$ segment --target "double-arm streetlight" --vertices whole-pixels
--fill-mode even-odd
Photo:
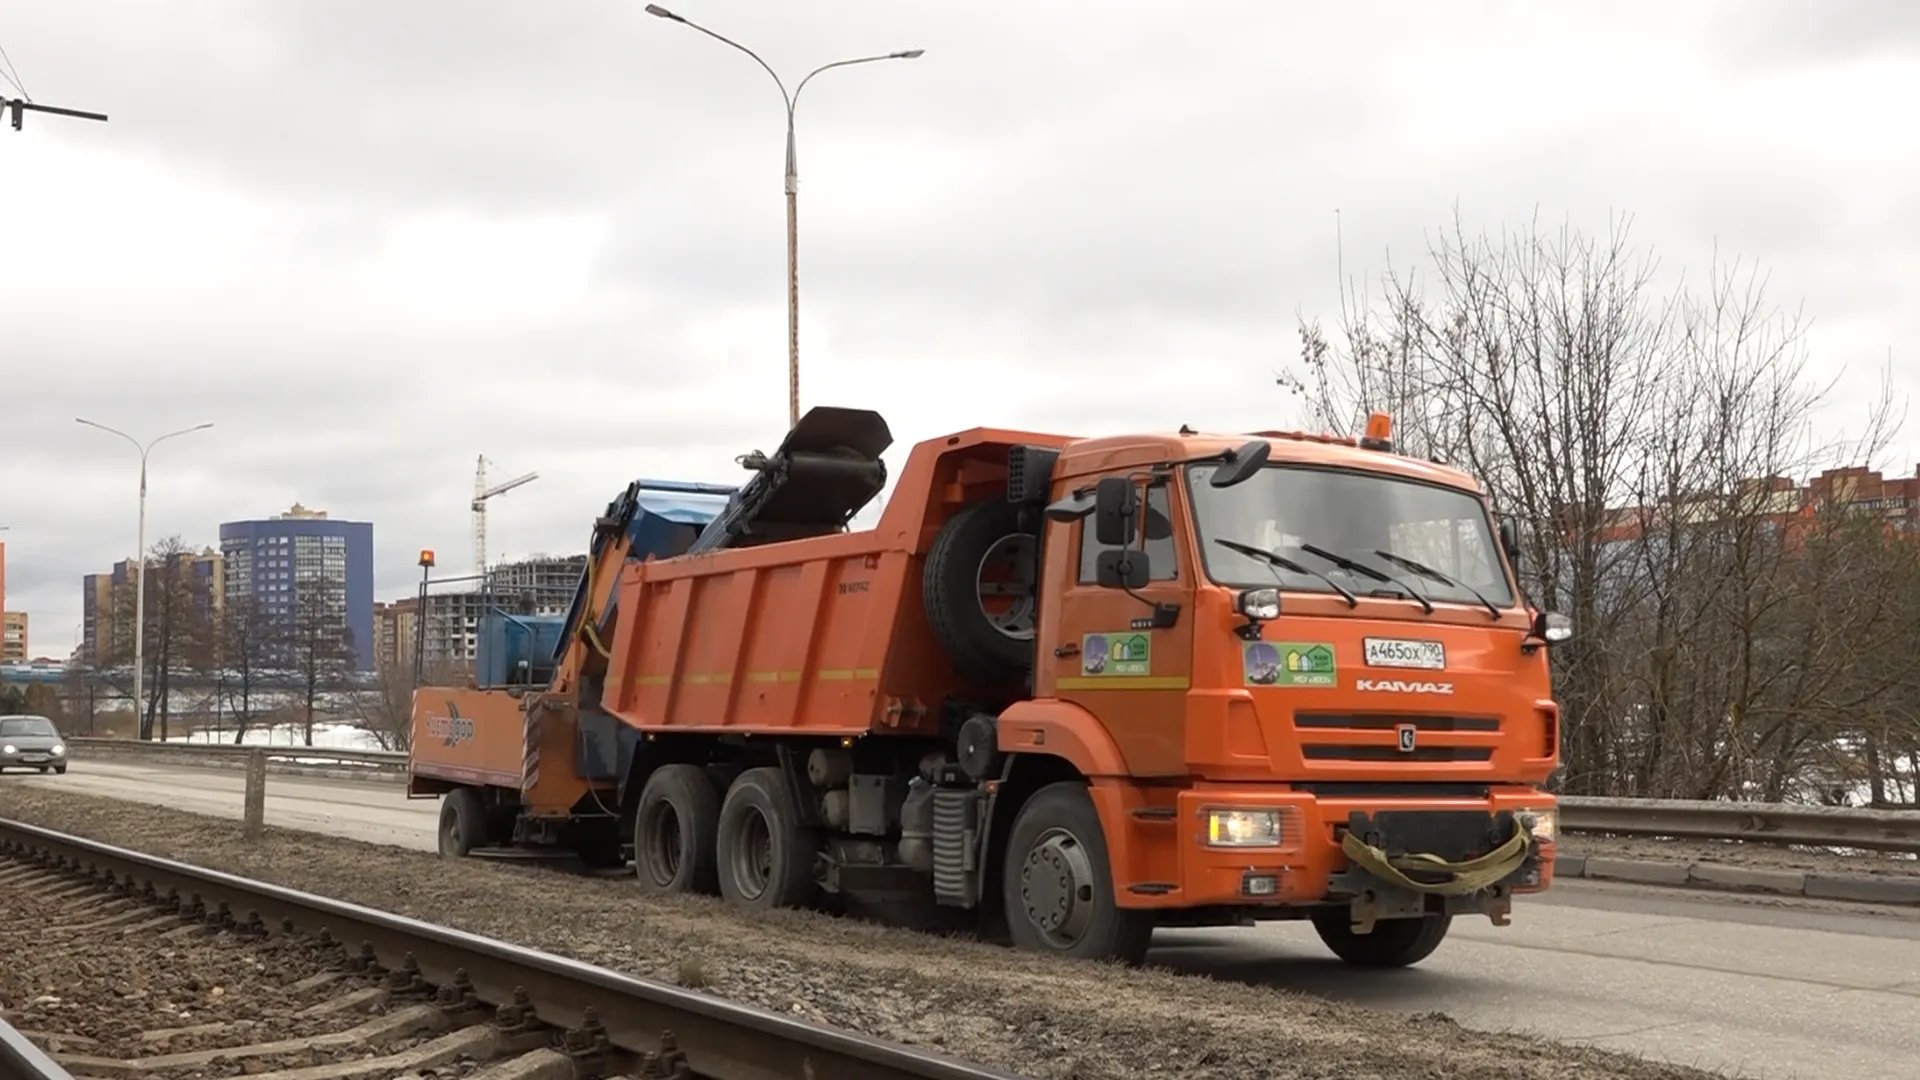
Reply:
[[[741,44],[684,18],[656,4],[647,4],[645,10],[648,14],[682,24],[746,54],[771,76],[779,89],[786,109],[785,188],[787,232],[789,332],[789,397],[790,427],[796,426],[799,418],[799,299],[797,249],[797,190],[798,184],[795,130],[795,110],[801,91],[814,76],[831,69],[887,60],[909,60],[922,56],[925,50],[915,49],[837,61],[818,67],[802,78],[790,95],[777,73],[760,56]]]
[[[76,422],[122,437],[140,453],[139,498],[135,576],[136,604],[134,635],[134,695],[136,732],[144,714],[144,609],[145,605],[144,570],[146,562],[145,541],[145,512],[147,493],[148,458],[153,448],[165,440],[211,428],[213,423],[205,423],[160,435],[144,445],[126,432],[76,416]]]

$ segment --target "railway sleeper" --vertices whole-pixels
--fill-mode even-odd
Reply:
[[[382,965],[370,942],[351,949],[322,926],[302,929],[288,919],[271,929],[256,909],[237,909],[227,900],[92,865],[11,841],[0,841],[0,900],[39,913],[30,950],[6,939],[22,931],[0,931],[0,948],[10,948],[26,962],[94,962],[91,971],[103,971],[98,959],[116,950],[162,973],[185,962],[206,965],[208,983],[245,982],[249,968],[256,979],[245,988],[256,1014],[199,1022],[183,1003],[180,1024],[140,1030],[113,1043],[59,1027],[94,1023],[56,991],[33,996],[6,1016],[79,1080],[187,1077],[237,1069],[253,1080],[386,1080],[417,1077],[463,1063],[478,1066],[469,1076],[481,1080],[692,1080],[696,1077],[670,1031],[661,1033],[655,1050],[634,1054],[614,1045],[596,1011],[588,1006],[579,1025],[567,1030],[542,1022],[523,987],[497,1008],[486,1005],[464,969],[432,983],[410,952],[392,966]],[[281,985],[271,981],[282,963],[299,964],[302,953],[310,972]]]

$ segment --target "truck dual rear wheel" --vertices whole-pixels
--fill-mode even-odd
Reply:
[[[485,810],[478,796],[472,789],[461,787],[448,792],[443,798],[438,831],[438,852],[443,857],[459,858],[468,856],[474,847],[482,845],[486,830]]]
[[[804,906],[814,895],[815,843],[801,821],[782,774],[777,768],[759,767],[744,771],[732,784],[719,812],[717,852],[720,890],[728,903],[756,909]]]
[[[1018,948],[1084,959],[1119,959],[1134,965],[1143,960],[1151,940],[1154,919],[1150,912],[1120,908],[1117,904],[1108,853],[1101,822],[1084,782],[1053,783],[1034,794],[1021,809],[1008,838],[1003,875],[1003,899],[1011,939]]]
[[[720,814],[720,798],[703,770],[690,764],[669,764],[654,770],[643,788],[635,816],[634,863],[639,882],[648,892],[713,894],[719,891],[716,849]]]
[[[1375,921],[1370,934],[1355,933],[1351,925],[1348,906],[1330,908],[1316,908],[1311,915],[1311,921],[1322,940],[1342,961],[1355,966],[1374,968],[1392,968],[1409,966],[1426,958],[1438,947],[1450,928],[1451,915],[1443,914]]]

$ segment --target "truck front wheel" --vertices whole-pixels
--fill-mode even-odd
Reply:
[[[731,786],[720,809],[716,850],[720,891],[727,902],[748,908],[763,909],[804,906],[814,895],[815,844],[803,825],[780,769],[759,766],[741,773]]]
[[[1347,906],[1314,909],[1311,920],[1322,941],[1343,961],[1351,965],[1370,968],[1393,968],[1409,966],[1426,958],[1438,947],[1450,928],[1451,914],[1439,914],[1376,921],[1370,933],[1359,934],[1352,927]]]
[[[1151,913],[1117,906],[1108,850],[1099,817],[1084,783],[1067,781],[1051,784],[1035,793],[1019,811],[1007,843],[1003,875],[1003,898],[1010,937],[1018,948],[1083,959],[1117,959],[1138,965],[1150,945],[1154,919]]]
[[[649,892],[714,894],[719,890],[716,857],[720,798],[703,770],[691,764],[671,764],[655,769],[644,786],[637,806],[634,841],[634,864],[640,884]]]

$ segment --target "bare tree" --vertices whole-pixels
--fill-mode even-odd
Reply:
[[[164,538],[146,552],[144,653],[146,702],[138,724],[138,738],[152,739],[157,726],[161,740],[168,738],[173,707],[172,693],[177,681],[184,681],[207,668],[213,647],[217,599],[208,592],[213,583],[194,574],[197,554],[176,535]],[[134,637],[132,630],[138,608],[134,583],[139,577],[130,563],[124,588],[115,587],[112,617],[114,632],[100,645],[105,654],[97,659],[102,679],[122,694],[130,695]]]
[[[304,743],[312,747],[317,707],[322,695],[346,689],[356,656],[352,632],[347,620],[344,591],[337,583],[317,576],[296,582],[296,599],[286,647],[301,695]]]
[[[234,744],[243,744],[248,729],[274,709],[274,700],[263,691],[276,666],[286,661],[291,635],[290,620],[279,617],[249,593],[227,600],[220,624],[216,683],[227,714],[234,720]]]
[[[1826,389],[1810,382],[1798,320],[1771,307],[1757,274],[1716,266],[1705,290],[1657,291],[1658,263],[1630,245],[1624,225],[1598,240],[1571,230],[1473,237],[1457,222],[1430,250],[1432,267],[1424,282],[1390,271],[1376,300],[1343,305],[1341,342],[1331,341],[1316,323],[1301,327],[1302,360],[1279,381],[1304,398],[1320,424],[1350,432],[1371,409],[1395,414],[1402,451],[1450,462],[1479,477],[1522,537],[1521,579],[1531,602],[1572,616],[1579,638],[1552,658],[1564,717],[1565,788],[1571,792],[1699,797],[1782,793],[1805,768],[1809,747],[1832,745],[1842,698],[1856,709],[1904,685],[1896,671],[1859,672],[1855,657],[1901,628],[1892,605],[1855,604],[1842,616],[1810,599],[1861,587],[1860,567],[1882,556],[1846,532],[1846,515],[1803,514],[1796,481],[1823,464],[1868,460],[1885,445],[1895,423],[1888,396],[1866,406],[1847,444],[1820,444],[1809,422]]]
[[[411,667],[395,663],[380,666],[373,687],[356,691],[352,697],[357,723],[383,750],[406,751],[410,749],[415,686]],[[457,673],[450,664],[436,664],[423,673],[422,686],[452,686]]]

